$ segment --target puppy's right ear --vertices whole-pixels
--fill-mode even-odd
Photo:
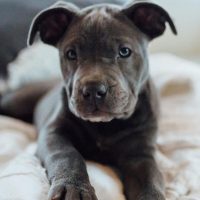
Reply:
[[[42,11],[37,15],[36,16],[33,20],[29,31],[27,43],[28,45],[32,45],[34,41],[36,35],[38,31],[41,39],[44,43],[49,44],[55,46],[62,37],[63,36],[72,20],[75,16],[79,10],[80,9],[71,3],[59,2],[49,8]]]

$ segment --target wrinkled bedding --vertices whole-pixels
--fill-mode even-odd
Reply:
[[[194,63],[166,54],[150,56],[150,70],[160,96],[161,108],[161,116],[157,144],[158,149],[156,154],[156,158],[165,178],[166,186],[166,195],[168,200],[200,200],[200,67]],[[39,161],[34,155],[36,147],[36,140],[37,136],[33,126],[29,125],[17,120],[1,116],[0,119],[0,200],[46,200],[49,187],[44,168],[42,168]],[[92,184],[95,188],[99,200],[123,200],[122,187],[121,183],[115,174],[110,168],[94,163],[88,162],[87,165],[89,176]],[[32,60],[19,58],[15,63],[11,64],[11,70],[14,74],[15,70],[14,65],[18,66],[18,71],[22,77],[24,72],[23,67],[19,70],[19,66],[25,62],[28,70],[39,63],[43,65],[55,66],[58,61],[52,49],[52,59],[55,58],[55,62],[48,63],[40,62],[36,59],[36,55],[32,56]],[[15,76],[11,82],[12,87],[20,85],[20,83]],[[44,50],[44,47],[36,46],[36,54]],[[25,53],[27,58],[30,56],[27,52],[22,52],[22,56]],[[51,69],[49,73],[54,75],[60,72],[53,73]],[[44,67],[43,72],[48,69]],[[37,63],[34,63],[34,57]]]

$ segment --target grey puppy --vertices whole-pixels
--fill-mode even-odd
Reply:
[[[95,192],[89,181],[85,163],[85,160],[91,160],[105,164],[114,168],[121,179],[124,186],[124,193],[127,200],[165,200],[163,179],[154,158],[156,133],[158,124],[158,103],[156,93],[149,75],[147,46],[151,40],[163,34],[166,28],[165,24],[168,22],[172,30],[176,35],[176,29],[168,13],[158,5],[149,2],[137,1],[124,7],[108,4],[102,4],[80,9],[73,4],[60,2],[41,12],[34,18],[30,30],[28,43],[33,44],[37,31],[44,43],[55,46],[59,50],[63,80],[61,84],[51,91],[40,101],[35,113],[35,121],[39,134],[37,155],[46,169],[51,186],[49,193],[49,200],[96,200]]]

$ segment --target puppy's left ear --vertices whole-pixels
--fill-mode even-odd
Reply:
[[[141,31],[148,36],[149,39],[151,40],[163,34],[166,28],[166,23],[168,23],[169,24],[172,31],[176,36],[177,33],[176,28],[171,18],[167,12],[161,7],[155,4],[149,2],[143,1],[136,1],[136,2],[132,4],[125,7],[122,11],[122,13],[126,15],[139,29]]]

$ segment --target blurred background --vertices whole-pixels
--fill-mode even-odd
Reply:
[[[150,48],[150,52],[169,52],[181,57],[183,57],[194,61],[200,63],[200,0],[154,0],[153,2],[157,3],[165,8],[169,12],[173,19],[176,25],[178,32],[178,36],[174,37],[171,33],[169,28],[163,36],[157,39],[151,43]]]

